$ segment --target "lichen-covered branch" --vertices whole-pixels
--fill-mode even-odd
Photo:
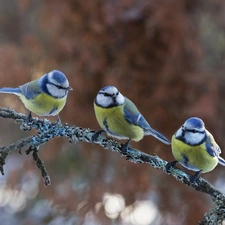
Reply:
[[[35,161],[43,176],[45,185],[50,185],[50,178],[44,165],[38,155],[38,151],[39,147],[55,137],[67,137],[70,143],[85,142],[92,143],[92,136],[96,132],[88,128],[83,128],[74,126],[70,126],[67,124],[61,125],[53,123],[46,119],[42,121],[34,117],[29,125],[25,124],[26,116],[9,109],[0,108],[0,117],[13,119],[16,123],[22,125],[19,127],[23,130],[29,130],[33,129],[37,130],[37,134],[29,137],[20,139],[16,142],[9,145],[0,147],[0,170],[3,175],[4,173],[3,166],[7,157],[11,150],[19,150],[19,152],[26,147],[27,149],[27,154],[32,151],[34,161]],[[193,183],[190,182],[190,175],[177,168],[172,168],[170,174],[177,180],[193,188],[198,191],[205,193],[211,196],[214,202],[215,207],[210,212],[206,214],[203,221],[199,222],[199,224],[210,224],[213,218],[213,224],[220,224],[225,218],[225,195],[214,187],[208,182],[202,178]],[[165,167],[167,162],[156,155],[149,155],[132,148],[128,148],[122,151],[122,144],[116,140],[107,137],[103,134],[98,136],[97,140],[93,142],[105,148],[117,152],[128,160],[135,163],[146,163],[157,169],[159,169],[168,174]]]

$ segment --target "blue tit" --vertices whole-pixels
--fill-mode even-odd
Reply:
[[[185,121],[185,122],[172,137],[172,152],[176,160],[167,164],[165,168],[170,169],[171,166],[175,166],[176,163],[180,163],[184,167],[188,169],[196,172],[194,176],[192,176],[190,181],[192,183],[199,178],[201,173],[211,172],[217,165],[218,163],[225,166],[225,160],[219,156],[221,152],[220,148],[215,141],[211,133],[206,129],[203,121],[199,118],[195,117],[191,117]]]
[[[99,91],[95,99],[94,104],[94,109],[97,120],[100,126],[103,130],[96,132],[93,136],[92,140],[95,140],[98,135],[104,130],[109,136],[119,139],[128,139],[123,148],[124,149],[130,145],[130,141],[133,140],[137,142],[141,140],[145,135],[151,135],[153,136],[162,142],[166,144],[170,144],[167,138],[158,132],[151,128],[149,124],[138,110],[134,103],[124,96],[118,91],[116,87],[112,86],[106,86]]]
[[[61,71],[57,70],[53,70],[36,80],[26,83],[22,85],[17,88],[6,87],[4,88],[0,88],[0,93],[5,93],[14,94],[20,97],[21,100],[25,106],[30,112],[27,118],[28,123],[32,117],[31,112],[36,114],[40,116],[53,116],[57,115],[58,117],[57,123],[60,123],[59,113],[65,105],[69,89],[72,90],[66,77]]]

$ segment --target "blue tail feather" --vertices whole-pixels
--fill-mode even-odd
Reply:
[[[218,156],[218,160],[219,164],[223,165],[224,167],[225,165],[225,159],[221,158],[223,157]]]
[[[0,93],[6,93],[11,94],[20,95],[21,93],[20,89],[18,88],[4,87],[6,88],[0,88]]]
[[[149,128],[148,130],[145,130],[145,135],[151,135],[153,136],[165,144],[169,145],[171,144],[169,140],[164,136],[155,130],[150,127]]]
[[[169,140],[164,136],[158,132],[156,131],[155,130],[155,135],[153,135],[153,136],[165,144],[166,144],[170,145],[171,144]]]

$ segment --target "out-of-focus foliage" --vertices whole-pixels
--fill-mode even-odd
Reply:
[[[214,135],[222,150],[225,148],[224,142],[225,126],[224,120],[225,110],[225,79],[224,75],[225,39],[224,29],[225,2],[217,0],[169,0],[110,0],[106,1],[94,0],[50,0],[46,1],[30,0],[0,1],[0,86],[18,86],[39,76],[53,69],[59,69],[66,74],[74,90],[69,95],[67,104],[61,114],[62,122],[99,130],[93,111],[93,101],[99,89],[106,85],[115,85],[126,96],[133,100],[152,127],[170,138],[186,119],[191,116],[200,116],[205,122],[207,127]],[[203,214],[212,206],[209,197],[179,183],[171,177],[146,165],[139,165],[128,162],[117,154],[94,145],[84,144],[70,145],[66,140],[58,138],[40,148],[40,156],[44,160],[53,184],[45,189],[39,172],[30,156],[20,155],[16,152],[8,157],[5,168],[6,176],[0,176],[0,217],[2,224],[35,225],[40,224],[82,224],[86,225],[125,224],[135,225],[164,224],[195,224],[203,218]],[[132,146],[150,154],[156,153],[165,160],[173,160],[170,148],[151,137],[146,138],[138,143],[132,143]],[[10,121],[1,119],[1,145],[7,145],[27,135]],[[213,171],[203,176],[224,192],[224,168],[219,166]],[[15,96],[2,95],[0,107],[10,107],[20,112],[27,113],[22,104]]]

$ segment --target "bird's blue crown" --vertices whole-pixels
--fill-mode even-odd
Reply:
[[[200,118],[196,117],[193,117],[189,118],[188,121],[187,119],[185,123],[188,127],[192,127],[195,128],[200,129],[204,127],[204,123]]]
[[[52,79],[53,79],[59,83],[65,83],[67,80],[66,76],[60,71],[58,70],[54,70],[50,72],[52,72]]]
[[[99,91],[105,91],[111,89],[116,89],[116,87],[112,86],[108,85],[110,86],[106,86],[104,87]]]

